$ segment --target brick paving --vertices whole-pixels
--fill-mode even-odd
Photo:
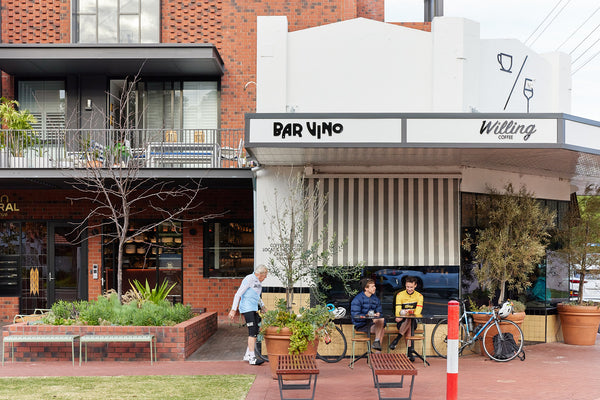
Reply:
[[[600,400],[600,336],[594,346],[574,346],[557,343],[538,344],[526,346],[526,361],[515,360],[507,363],[498,363],[479,355],[463,356],[459,362],[458,398],[462,400],[481,399],[511,399],[515,398],[549,400],[560,399]],[[279,399],[277,382],[271,378],[268,365],[250,366],[247,362],[230,360],[217,360],[203,361],[199,354],[208,354],[206,349],[201,349],[187,361],[160,362],[151,367],[150,362],[113,362],[91,361],[86,365],[73,367],[70,362],[8,362],[0,370],[0,376],[108,376],[131,375],[187,375],[256,374],[256,379],[246,400]],[[346,360],[333,364],[317,361],[320,370],[315,399],[373,399],[377,397],[370,370],[364,359],[359,361],[353,370],[349,368]],[[418,370],[413,395],[414,400],[446,399],[446,360],[430,357],[431,366],[425,366],[416,360],[415,365]],[[244,330],[239,330],[232,336],[222,335],[230,347],[239,348],[239,340]],[[382,394],[389,396],[404,394],[389,389]],[[207,344],[213,352],[219,352],[215,341]],[[228,359],[234,353],[229,351]]]

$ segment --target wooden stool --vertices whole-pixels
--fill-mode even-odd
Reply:
[[[419,323],[419,324],[415,329],[412,335],[405,336],[407,340],[410,340],[417,341],[421,341],[422,345],[422,352],[421,354],[423,358],[424,364],[427,364],[426,357],[426,331],[425,324],[423,323]],[[413,346],[414,348],[414,344],[413,342]]]
[[[354,367],[354,363],[361,358],[366,354],[367,356],[367,361],[370,365],[371,343],[370,334],[363,332],[357,331],[353,328],[353,334],[351,339],[352,343],[352,360],[349,365],[350,369]],[[355,343],[366,343],[367,347],[367,352],[359,357],[355,359]]]

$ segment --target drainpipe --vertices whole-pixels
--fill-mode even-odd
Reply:
[[[443,16],[443,0],[424,0],[424,22],[432,22],[434,17]]]

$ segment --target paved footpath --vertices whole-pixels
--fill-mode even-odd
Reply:
[[[479,355],[463,356],[459,362],[458,400],[506,399],[565,400],[571,399],[586,400],[600,400],[600,334],[596,346],[573,346],[556,343],[541,344],[526,346],[526,361],[515,360],[505,363],[498,363]],[[271,378],[268,364],[253,367],[242,361],[203,361],[159,362],[152,366],[147,362],[113,362],[91,361],[81,367],[73,367],[70,362],[42,362],[29,363],[8,361],[0,370],[0,376],[109,376],[132,375],[173,375],[256,374],[256,379],[246,400],[280,399],[277,382]],[[320,369],[315,398],[324,400],[351,399],[377,399],[377,392],[373,385],[371,372],[364,359],[359,361],[354,369],[348,368],[347,360],[334,364],[317,361]],[[413,395],[414,400],[446,399],[446,360],[438,358],[429,358],[431,366],[425,366],[420,362],[414,362],[418,370]],[[388,389],[385,396],[397,396],[403,393]]]

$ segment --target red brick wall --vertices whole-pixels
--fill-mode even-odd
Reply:
[[[12,335],[56,335],[67,334],[83,336],[87,334],[120,335],[154,334],[157,341],[157,361],[183,361],[192,354],[217,331],[217,313],[204,313],[196,317],[172,327],[124,326],[63,326],[14,324],[3,327],[2,337]],[[150,361],[149,343],[120,343],[116,342],[111,344],[100,343],[88,344],[88,361],[95,361],[108,360],[113,361]],[[15,361],[70,361],[72,354],[70,343],[15,343]],[[79,346],[76,344],[75,356],[77,359]]]
[[[35,1],[13,0],[1,0],[1,35],[3,43],[70,43],[70,6],[71,0],[53,0]]]
[[[12,323],[14,316],[19,313],[19,298],[15,297],[0,297],[0,324],[4,324],[9,322]]]

